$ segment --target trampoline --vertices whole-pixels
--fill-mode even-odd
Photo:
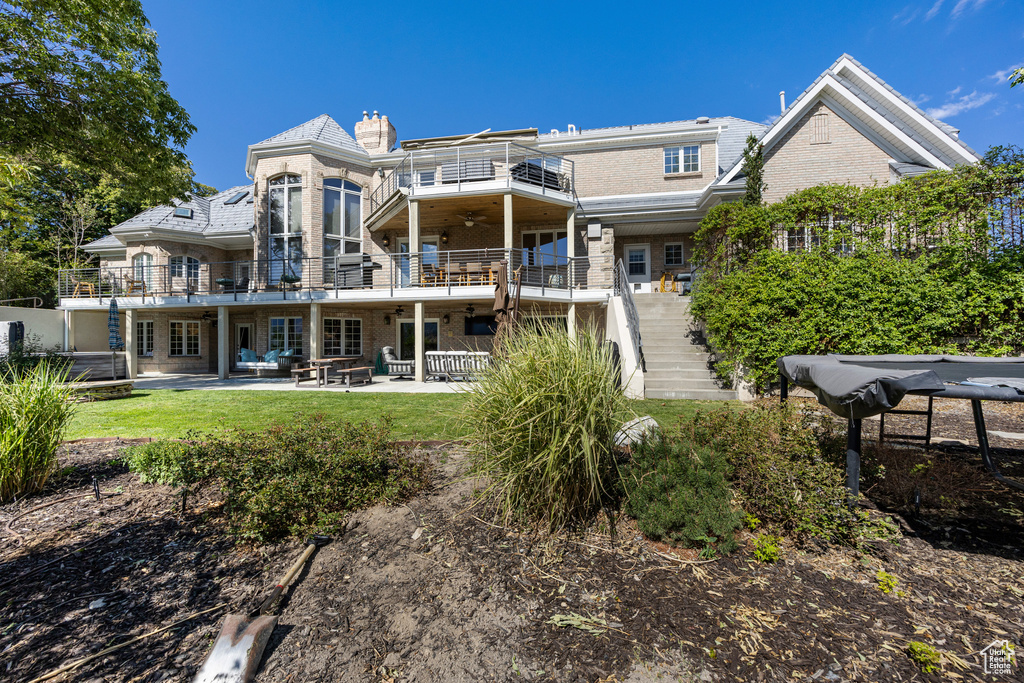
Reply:
[[[983,401],[1024,402],[1024,358],[993,358],[935,355],[889,355],[873,356],[829,355],[825,356],[787,356],[779,358],[778,363],[782,383],[781,400],[787,400],[790,383],[809,390],[833,413],[848,420],[847,449],[847,486],[854,498],[859,494],[862,419],[892,411],[907,394],[970,401],[982,460],[988,471],[1000,482],[1024,491],[1024,484],[1002,475],[990,452],[982,405]]]

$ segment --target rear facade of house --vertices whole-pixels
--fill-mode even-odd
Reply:
[[[249,146],[244,163],[252,184],[143,211],[86,248],[100,260],[97,268],[61,271],[59,285],[68,347],[74,349],[92,317],[103,315],[112,296],[124,310],[129,372],[211,372],[226,377],[241,359],[241,349],[289,351],[300,358],[359,356],[372,365],[383,346],[392,346],[399,358],[414,358],[428,350],[491,350],[494,286],[500,269],[521,282],[521,310],[528,316],[572,327],[589,323],[613,338],[609,326],[624,326],[649,357],[694,349],[687,340],[686,298],[673,291],[677,276],[690,274],[694,231],[711,206],[743,197],[742,152],[751,133],[764,144],[767,201],[820,183],[887,184],[911,175],[978,161],[953,128],[928,116],[851,57],[843,55],[769,125],[723,116],[595,129],[489,131],[400,142],[390,117],[364,112],[350,133],[326,114]],[[672,380],[681,385],[702,380],[698,372]],[[625,320],[609,312],[627,298]]]

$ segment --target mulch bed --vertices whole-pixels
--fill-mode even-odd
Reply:
[[[772,566],[755,561],[748,548],[713,562],[699,563],[689,550],[671,560],[667,548],[643,539],[627,519],[612,537],[600,530],[556,537],[528,535],[494,524],[474,507],[476,483],[460,478],[461,454],[455,445],[425,448],[437,464],[434,488],[402,506],[373,508],[354,515],[346,531],[317,552],[283,602],[281,621],[265,653],[257,681],[472,681],[481,680],[634,681],[667,680],[778,681],[1001,680],[982,675],[978,651],[999,637],[1020,643],[1024,628],[1024,495],[992,483],[969,448],[937,447],[926,457],[955,463],[978,476],[951,507],[914,506],[878,486],[867,495],[880,510],[898,515],[907,535],[900,544],[879,546],[866,555],[846,550],[784,548],[783,560]],[[228,606],[90,663],[65,678],[78,681],[189,681],[204,660],[226,612],[250,612],[302,550],[298,541],[254,548],[236,543],[225,531],[217,492],[204,489],[181,515],[181,497],[167,487],[144,484],[111,459],[125,443],[71,443],[60,457],[64,470],[39,497],[0,507],[0,680],[26,681],[76,659],[222,603]],[[921,674],[904,652],[909,640],[925,642],[963,661],[946,660],[943,674]],[[936,413],[935,435],[971,441],[970,414],[944,409]],[[1020,412],[994,405],[986,410],[990,430],[1023,431]],[[106,493],[99,503],[91,496],[71,499],[25,515],[10,525],[25,541],[6,531],[7,522],[35,506],[91,490],[94,475]],[[1018,451],[1004,450],[1006,472],[1024,478]],[[879,590],[879,569],[897,577],[896,591]]]

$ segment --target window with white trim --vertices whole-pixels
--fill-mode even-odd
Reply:
[[[154,325],[153,321],[136,321],[136,353],[137,357],[153,357],[154,330]]]
[[[332,257],[342,254],[360,253],[362,249],[361,210],[362,187],[349,181],[336,178],[324,178],[323,183],[323,224],[324,238],[323,257]]]
[[[696,172],[700,172],[700,145],[688,145],[679,147],[670,147],[664,148],[664,171],[666,175],[671,174]]]
[[[357,318],[324,318],[324,355],[328,357],[337,356],[362,356],[362,320]]]
[[[684,248],[683,243],[666,243],[664,246],[664,263],[665,267],[680,267],[684,265]]]
[[[672,174],[680,172],[680,147],[670,147],[664,149],[664,169],[665,174]]]
[[[302,277],[302,177],[296,174],[277,176],[269,181],[268,205],[270,264],[271,281],[275,283],[283,280],[294,281]]]
[[[700,145],[687,146],[682,147],[682,173],[700,172]]]
[[[200,261],[193,257],[182,255],[176,255],[169,258],[170,275],[173,277],[187,277],[191,280],[197,280],[199,276]]]
[[[169,321],[169,356],[200,356],[200,321]]]
[[[152,275],[153,269],[153,255],[146,253],[141,253],[133,256],[133,279],[140,282],[144,283],[148,290],[152,290],[153,286],[153,279]]]
[[[302,317],[290,317],[286,318],[271,318],[269,333],[269,351],[293,351],[294,355],[301,356],[303,351],[302,346]]]

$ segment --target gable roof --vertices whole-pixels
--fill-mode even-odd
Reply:
[[[845,53],[805,89],[759,139],[767,151],[780,141],[814,104],[821,101],[874,143],[891,155],[896,163],[915,165],[931,169],[949,169],[957,165],[976,163],[981,157],[959,139],[958,131],[951,126],[930,116],[851,56]],[[728,183],[741,173],[741,160],[737,159],[719,182]]]
[[[111,234],[87,244],[84,248],[89,251],[123,249],[126,239],[136,233],[150,231],[161,233],[172,240],[176,234],[181,237],[217,237],[248,236],[254,227],[253,185],[234,186],[209,197],[190,196],[187,201],[177,201],[170,205],[154,206],[111,228]],[[174,216],[177,208],[192,208],[192,218]],[[232,205],[225,203],[240,191],[248,193]]]

